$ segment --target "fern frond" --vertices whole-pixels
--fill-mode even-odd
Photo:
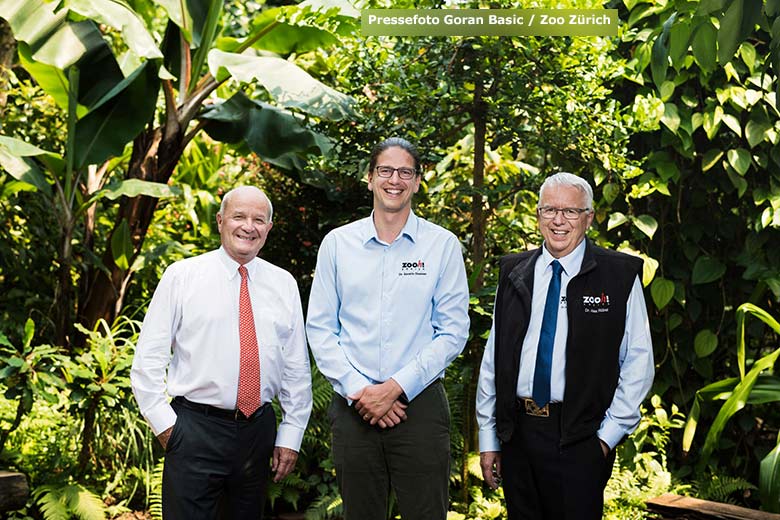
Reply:
[[[148,497],[148,506],[151,514],[154,520],[162,520],[162,484],[164,461],[162,458],[153,468],[149,484]]]
[[[69,520],[73,515],[82,520],[105,520],[107,509],[104,503],[98,496],[79,484],[71,484],[62,486],[42,486],[33,492],[33,496],[41,511],[45,520]]]
[[[304,515],[304,520],[324,520],[336,517],[342,514],[343,510],[343,502],[340,495],[335,496],[326,494],[321,496],[312,502],[312,503],[307,509]]]
[[[69,509],[81,520],[106,520],[107,509],[103,501],[96,495],[87,489],[77,484],[68,494],[69,499],[68,504]]]

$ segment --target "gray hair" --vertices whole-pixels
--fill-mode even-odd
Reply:
[[[240,190],[244,191],[249,190],[257,192],[265,201],[267,203],[268,211],[268,221],[272,223],[273,212],[273,208],[270,198],[261,190],[254,186],[238,186],[227,192],[223,197],[221,201],[219,212],[220,215],[224,215],[224,211],[231,196],[236,192]]]
[[[551,187],[566,186],[577,188],[586,198],[585,205],[587,209],[592,210],[593,192],[589,183],[584,179],[571,173],[565,172],[559,172],[548,177],[541,186],[539,193],[539,199],[541,202],[543,194],[546,189]]]

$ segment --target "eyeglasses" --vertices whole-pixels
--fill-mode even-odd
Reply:
[[[540,216],[545,219],[554,219],[558,212],[562,213],[565,219],[570,220],[577,220],[582,213],[589,212],[592,210],[588,208],[557,208],[549,206],[538,207],[537,209]]]
[[[392,177],[395,172],[398,171],[398,177],[403,180],[409,180],[413,178],[416,174],[416,169],[404,167],[396,168],[389,166],[376,166],[375,170],[378,176],[384,178],[388,178]]]

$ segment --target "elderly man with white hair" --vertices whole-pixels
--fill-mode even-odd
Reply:
[[[544,242],[539,249],[502,257],[494,311],[494,320],[481,365],[477,395],[481,470],[487,483],[495,489],[502,482],[510,519],[539,520],[594,520],[602,518],[603,492],[612,470],[616,445],[640,423],[640,404],[649,391],[654,374],[652,345],[641,281],[642,259],[598,247],[584,236],[593,219],[592,190],[586,180],[569,173],[558,173],[546,179],[540,190],[537,219]]]
[[[221,239],[221,248],[168,266],[156,289],[142,327],[131,372],[132,387],[141,411],[165,450],[163,481],[163,513],[166,520],[261,519],[270,471],[278,482],[293,470],[312,406],[311,377],[298,285],[288,272],[257,257],[272,227],[272,202],[257,187],[241,186],[225,194],[216,219]],[[277,432],[275,413],[269,403],[278,395],[283,415]]]

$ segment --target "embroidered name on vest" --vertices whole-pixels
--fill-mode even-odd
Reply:
[[[601,295],[593,296],[586,295],[582,296],[583,310],[587,313],[602,313],[609,312],[610,303],[609,296],[602,291]]]

